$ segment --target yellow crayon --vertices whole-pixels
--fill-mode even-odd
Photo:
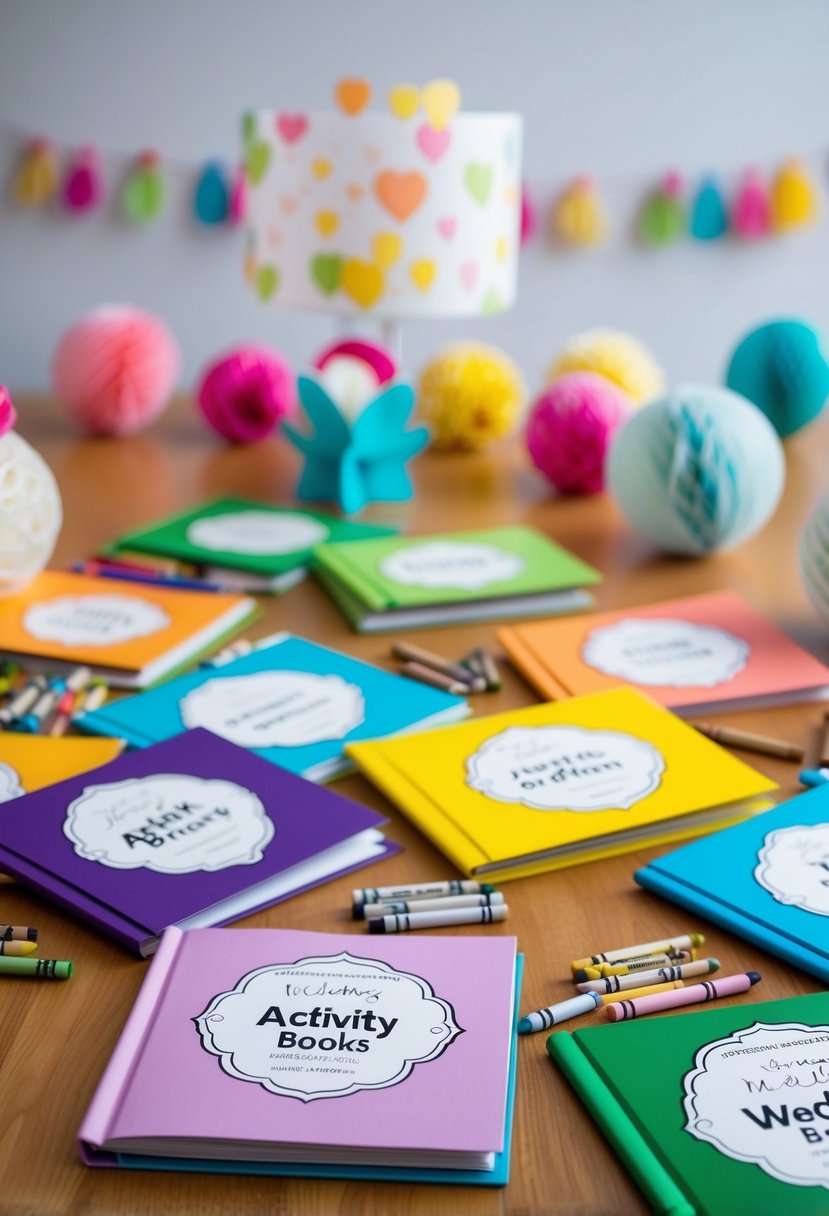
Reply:
[[[28,956],[36,952],[38,945],[36,941],[2,940],[0,943],[0,955],[23,957]]]
[[[571,963],[571,971],[575,972],[593,966],[597,966],[603,963],[623,962],[632,958],[659,953],[668,953],[680,950],[690,950],[704,943],[704,935],[697,933],[685,934],[600,953],[583,959],[575,960]]]
[[[575,973],[574,980],[582,982],[588,980],[592,980],[614,975],[623,975],[655,968],[666,965],[676,966],[681,963],[686,963],[693,960],[695,952],[692,950],[667,953],[638,957],[614,963],[601,963],[593,966],[589,966]]]
[[[603,1004],[607,1004],[622,1000],[640,996],[651,995],[658,992],[684,987],[684,981],[680,980],[667,982],[631,989],[615,993],[602,995],[601,1000]]]

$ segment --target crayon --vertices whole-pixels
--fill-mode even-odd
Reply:
[[[613,963],[604,963],[585,968],[575,973],[574,980],[580,982],[618,975],[625,975],[638,971],[644,971],[667,965],[674,966],[693,961],[693,951],[679,951],[645,956],[633,958],[625,962]]]
[[[206,668],[219,666],[248,654],[254,649],[254,645],[249,639],[240,639],[240,640],[224,648],[212,657],[201,662],[199,667]]]
[[[602,1001],[598,993],[586,993],[566,1000],[524,1016],[518,1021],[517,1030],[519,1034],[532,1033],[546,1029],[584,1013],[593,1011]]]
[[[801,762],[806,749],[798,745],[766,736],[738,729],[698,723],[692,723],[695,729],[708,738],[722,745],[755,752],[766,755]]]
[[[413,930],[470,924],[486,924],[503,921],[507,918],[508,907],[505,903],[496,906],[477,908],[463,908],[452,910],[386,915],[366,921],[370,933],[393,933]]]
[[[681,950],[689,950],[703,944],[705,940],[703,934],[685,934],[600,953],[571,962],[571,970],[574,972],[592,965],[625,961],[638,956]]]
[[[0,957],[0,977],[7,975],[47,979],[67,979],[71,977],[73,969],[72,962],[59,960],[28,958],[12,958]]]
[[[355,908],[363,904],[402,899],[408,900],[474,893],[492,893],[496,890],[493,885],[470,880],[446,880],[373,888],[353,889],[352,894],[352,902]]]
[[[500,673],[494,659],[490,653],[483,648],[476,648],[469,657],[474,665],[473,670],[479,671],[486,682],[486,691],[501,691],[502,683]]]
[[[47,732],[51,736],[63,735],[71,722],[77,694],[67,687],[58,702],[55,713]]]
[[[28,712],[36,702],[41,694],[48,686],[47,677],[40,675],[29,680],[23,688],[11,701],[9,705],[0,710],[0,720],[4,723],[10,723]]]
[[[469,685],[475,680],[481,679],[461,664],[454,663],[435,653],[418,646],[404,642],[395,642],[392,647],[392,653],[398,658],[411,661],[420,666],[434,670],[456,682]]]
[[[36,952],[38,947],[37,942],[30,941],[6,940],[0,940],[0,956],[19,957],[26,957]]]
[[[583,982],[576,985],[579,991],[594,991],[602,994],[624,991],[636,986],[645,986],[664,982],[671,980],[691,978],[718,970],[721,964],[714,958],[709,958],[672,966],[668,965],[655,969],[618,976],[611,976]]]
[[[90,682],[92,678],[92,673],[89,667],[85,666],[80,666],[73,671],[65,678],[64,683],[65,687],[74,693],[82,691]]]
[[[800,784],[810,787],[814,787],[829,782],[829,768],[806,769],[800,772],[799,777]]]
[[[472,682],[463,682],[455,679],[434,669],[415,662],[407,661],[402,664],[400,672],[405,676],[454,695],[463,696],[482,689],[473,686]]]
[[[54,682],[40,693],[34,704],[25,714],[15,718],[12,724],[12,729],[18,732],[32,734],[37,733],[45,722],[54,711],[65,689],[65,685],[62,679]]]
[[[361,915],[355,915],[354,919],[374,919],[380,916],[405,913],[450,910],[457,908],[470,908],[501,905],[505,902],[503,894],[499,892],[440,897],[435,899],[405,900],[381,902],[360,906]]]
[[[35,927],[6,924],[0,923],[0,940],[10,941],[8,940],[37,941],[38,935],[38,931]]]
[[[166,558],[159,555],[153,555],[123,547],[114,552],[104,553],[98,556],[97,560],[139,571],[145,571],[161,573],[189,575],[198,573],[198,569],[195,565],[171,558]]]
[[[633,999],[643,996],[685,987],[684,983],[681,979],[672,981],[647,985],[627,991],[600,995],[600,1000],[604,1005],[627,999]]]
[[[706,981],[677,990],[633,999],[625,999],[607,1006],[606,1012],[609,1020],[614,1021],[626,1020],[656,1012],[697,1003],[705,1002],[743,992],[759,982],[762,976],[756,972],[747,972]]]
[[[107,684],[100,680],[94,680],[79,697],[72,713],[73,720],[83,713],[91,712],[104,704],[108,696],[109,690]]]
[[[81,564],[80,571],[86,574],[117,581],[180,589],[194,589],[217,592],[223,590],[218,584],[207,581],[196,576],[188,576],[149,571],[140,571],[100,562],[87,562]]]

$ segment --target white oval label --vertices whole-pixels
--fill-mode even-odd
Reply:
[[[401,584],[436,589],[478,590],[490,584],[508,581],[518,576],[526,567],[523,557],[490,544],[435,541],[413,545],[389,555],[380,561],[379,569],[383,576]]]
[[[388,1088],[402,1082],[416,1066],[437,1058],[463,1030],[456,1023],[452,1006],[435,994],[428,981],[374,959],[344,953],[305,958],[291,964],[268,965],[242,976],[231,991],[216,995],[195,1022],[204,1049],[220,1059],[223,1072],[240,1080],[258,1083],[269,1092],[306,1101],[346,1096],[364,1090]]]
[[[341,739],[364,720],[365,703],[362,690],[335,675],[324,676],[295,671],[261,673],[209,680],[183,697],[179,706],[183,722],[189,728],[202,726],[239,746],[250,748],[281,747],[297,747],[327,740]]]
[[[662,754],[649,742],[624,733],[560,725],[546,725],[537,727],[510,727],[487,740],[467,761],[467,783],[473,789],[499,801],[518,803],[533,809],[546,810],[595,811],[609,809],[628,809],[658,788],[665,765]]]
[[[275,828],[257,794],[228,780],[199,778],[186,774],[159,774],[88,787],[69,805],[63,830],[79,856],[113,868],[126,869],[146,868],[163,874],[185,874],[197,871],[215,871],[237,865],[251,865],[261,860]]]
[[[0,803],[8,801],[23,795],[26,791],[23,787],[18,773],[12,766],[5,762],[0,762]]]
[[[26,611],[23,618],[23,627],[34,638],[67,646],[79,646],[106,647],[153,634],[169,626],[170,618],[165,610],[156,604],[141,598],[114,593],[61,597],[35,604]]]
[[[829,916],[829,823],[810,825],[798,825],[774,830],[766,835],[758,855],[758,863],[754,871],[754,879],[779,902],[822,916]]]
[[[235,552],[241,554],[268,556],[286,554],[306,549],[327,539],[330,533],[329,529],[317,520],[298,513],[274,513],[257,510],[249,510],[202,518],[190,524],[186,532],[186,540],[194,546],[213,551]]]
[[[589,634],[582,648],[582,658],[585,664],[606,674],[641,685],[711,688],[728,681],[744,668],[750,656],[749,643],[725,630],[680,619],[628,619],[595,629]]]

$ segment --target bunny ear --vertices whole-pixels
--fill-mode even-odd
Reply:
[[[298,392],[301,404],[315,432],[314,439],[314,447],[323,455],[332,455],[341,453],[351,442],[351,433],[347,424],[326,391],[318,381],[310,376],[300,375],[297,381]]]
[[[414,392],[410,385],[401,382],[382,392],[363,410],[354,423],[351,440],[362,458],[370,458],[383,455],[399,448],[404,426],[414,405]]]

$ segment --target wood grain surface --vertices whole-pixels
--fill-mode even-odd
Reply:
[[[340,1212],[355,1216],[507,1216],[623,1214],[647,1211],[644,1202],[547,1056],[542,1033],[521,1040],[511,1182],[502,1189],[96,1171],[79,1164],[75,1134],[147,969],[117,944],[17,886],[0,886],[0,920],[39,926],[42,956],[74,960],[75,976],[66,984],[0,979],[0,1214],[80,1216],[226,1216],[230,1212],[301,1216]],[[411,534],[521,522],[540,529],[604,572],[596,597],[601,608],[614,608],[715,589],[735,589],[824,661],[829,661],[829,633],[807,603],[797,571],[797,542],[807,512],[828,478],[829,418],[786,442],[787,486],[783,503],[762,533],[736,550],[701,560],[665,557],[631,532],[609,498],[555,499],[516,439],[475,455],[426,454],[413,462],[417,493],[411,503],[369,507],[361,519],[396,524]],[[50,399],[18,396],[19,430],[48,460],[61,486],[66,519],[51,566],[59,570],[123,532],[223,493],[291,504],[298,475],[298,458],[284,441],[273,439],[251,448],[228,448],[202,424],[189,400],[181,399],[149,432],[126,439],[85,439]],[[647,850],[508,884],[509,921],[488,931],[517,935],[526,963],[522,1010],[530,1011],[572,994],[568,965],[573,957],[690,928],[705,931],[707,951],[721,959],[723,973],[759,969],[764,982],[741,1000],[763,1000],[820,990],[817,981],[715,927],[696,921],[635,886],[630,875],[660,850]],[[262,599],[263,614],[248,633],[252,638],[285,628],[393,670],[390,635],[358,637],[311,578],[282,597]],[[336,782],[336,789],[388,815],[388,833],[405,851],[365,871],[367,882],[383,884],[454,876],[445,858],[363,779],[355,775]],[[349,917],[351,875],[244,920],[245,925],[362,933]],[[820,738],[823,709],[815,705],[731,714],[716,720],[802,743],[811,764]],[[495,622],[419,631],[414,640],[455,658],[478,644],[495,650]],[[502,659],[503,691],[472,698],[475,715],[536,703],[536,694]],[[777,779],[786,795],[798,792],[798,765],[745,753],[741,757]]]

